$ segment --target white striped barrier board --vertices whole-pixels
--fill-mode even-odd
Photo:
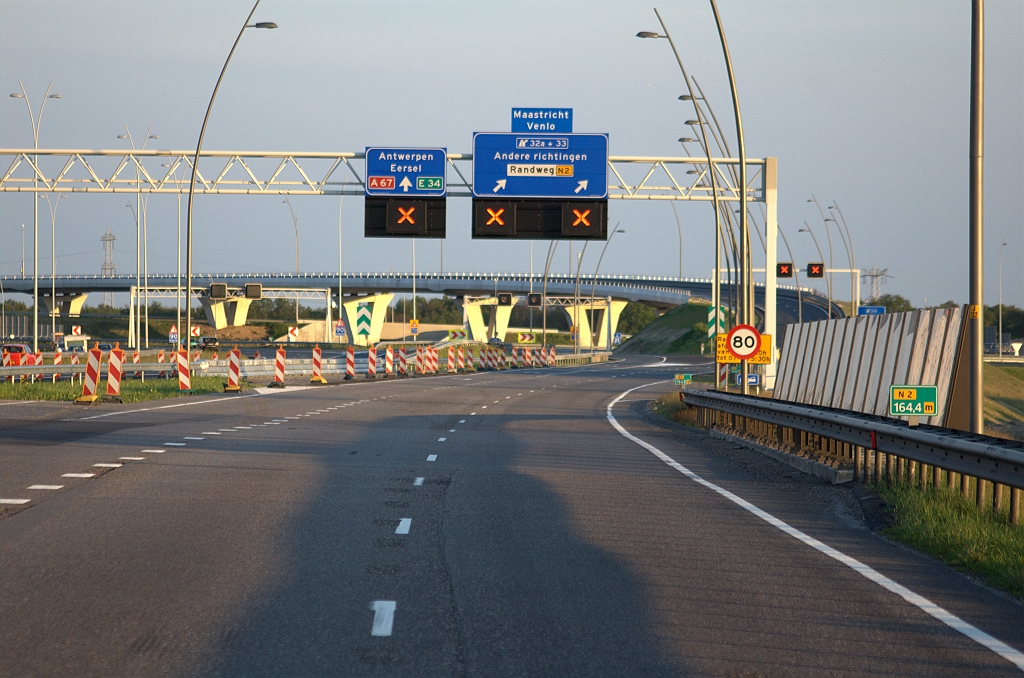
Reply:
[[[399,350],[399,373],[402,377],[407,375],[407,352],[406,347],[402,346]]]
[[[392,376],[394,373],[394,348],[391,346],[387,346],[385,352],[385,378]]]
[[[276,352],[274,382],[276,384],[283,384],[285,376],[286,352],[284,348],[278,348]]]
[[[102,358],[102,351],[98,348],[93,348],[88,353],[85,377],[83,381],[83,386],[82,399],[86,401],[89,399],[94,400],[99,396],[97,395],[100,370],[100,365]]]
[[[368,348],[367,359],[367,378],[376,378],[376,370],[377,354],[376,349],[373,345]]]
[[[136,348],[133,353],[132,360],[133,364],[138,365],[141,361],[141,357],[139,352]],[[141,378],[144,374],[140,371],[135,371],[135,378]]]
[[[176,351],[177,371],[180,391],[191,391],[191,380],[190,369],[187,350]]]
[[[312,357],[311,361],[312,369],[311,383],[316,383],[325,384],[327,383],[323,376],[322,365],[322,351],[318,345],[314,345],[312,352]]]
[[[120,388],[123,371],[124,359],[124,351],[115,345],[108,355],[107,386],[106,391],[106,395],[113,397],[120,397]]]
[[[356,375],[354,351],[354,347],[349,346],[346,351],[346,374],[345,379],[348,380],[354,379]]]
[[[240,372],[241,356],[240,351],[236,348],[228,352],[228,384],[224,391],[231,392],[236,392],[241,390],[240,383]]]

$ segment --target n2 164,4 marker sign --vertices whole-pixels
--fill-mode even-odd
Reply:
[[[728,349],[733,356],[741,360],[745,360],[751,358],[756,355],[760,348],[761,342],[761,336],[755,327],[748,325],[737,325],[732,329],[728,335],[727,341]]]

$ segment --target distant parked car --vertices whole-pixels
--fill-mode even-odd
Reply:
[[[487,341],[488,346],[495,348],[502,348],[508,351],[512,351],[513,345],[505,342],[498,337],[494,337]]]
[[[207,336],[200,339],[199,346],[203,349],[219,348],[219,340],[215,337],[211,337]]]
[[[2,350],[11,353],[32,353],[31,347],[25,344],[5,344],[2,346]]]
[[[107,343],[100,343],[99,342],[98,347],[101,351],[108,352],[114,347],[111,344]]]

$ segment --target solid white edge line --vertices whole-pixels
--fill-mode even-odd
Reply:
[[[1024,653],[999,640],[956,616],[924,597],[899,584],[867,565],[813,538],[729,491],[701,477],[680,464],[654,446],[631,434],[620,425],[612,413],[612,408],[626,396],[634,391],[657,384],[668,383],[668,380],[661,380],[632,388],[622,393],[607,405],[607,420],[622,436],[646,449],[665,463],[691,480],[717,493],[783,532],[857,572],[866,578],[900,597],[929,615],[992,651],[1016,666],[1019,670],[1024,671]]]

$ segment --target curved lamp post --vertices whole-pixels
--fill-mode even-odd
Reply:
[[[619,224],[617,223],[615,228],[609,236],[603,249],[600,255],[596,266],[592,283],[592,289],[590,307],[591,305],[591,318],[593,318],[594,309],[593,309],[595,297],[596,281],[604,255],[612,239],[616,233],[625,233],[625,229],[618,229]],[[591,352],[594,353],[595,334],[593,326],[593,322],[591,322]],[[610,305],[606,307],[606,314],[610,314],[611,309]],[[608,321],[610,324],[610,315],[607,315]],[[606,350],[612,350],[609,345]]]
[[[244,32],[248,28],[277,29],[277,24],[270,22],[249,23],[261,0],[257,0],[238,34],[230,50],[214,88],[202,125],[193,162],[189,188],[187,209],[186,244],[186,323],[185,343],[186,347],[186,364],[190,366],[191,356],[188,349],[191,336],[192,315],[191,294],[192,284],[193,204],[195,182],[198,171],[198,162],[206,129],[215,99],[227,68]]]
[[[289,198],[286,196],[282,203],[287,204],[292,217],[295,231],[295,254],[296,276],[298,277],[300,273],[299,258],[299,242],[298,219],[296,214],[291,206]],[[299,318],[299,301],[296,297],[295,307],[296,317],[296,323],[298,326]]]
[[[832,296],[831,281],[826,274],[825,278],[828,295],[828,318],[832,319]],[[799,232],[806,232],[810,234],[821,259],[824,263],[824,256],[808,223],[804,221],[806,228],[804,229],[799,229]]]
[[[139,290],[144,290],[145,302],[145,319],[146,333],[145,348],[149,348],[148,333],[149,326],[148,317],[149,304],[148,289],[148,233],[145,225],[148,202],[148,195],[144,202],[141,196],[141,174],[138,164],[136,164],[137,204],[136,208],[133,212],[136,220],[137,233],[136,248],[136,307],[135,344],[137,348],[141,338],[143,295]],[[124,123],[125,135],[117,135],[117,139],[127,139],[133,151],[136,150],[133,138],[128,127]],[[150,125],[140,149],[144,149],[149,139],[159,139],[159,135],[151,135],[152,125]],[[141,287],[144,277],[145,286]],[[146,271],[143,275],[143,266]]]
[[[834,198],[831,205],[826,208],[831,212],[835,211],[840,217],[843,227],[846,232],[846,239],[849,245],[849,250],[851,265],[851,269],[856,269],[855,260],[855,251],[851,233],[848,227],[846,220],[839,207],[837,202]],[[855,299],[853,309],[853,316],[857,315],[859,305]],[[859,278],[855,284],[860,285]],[[859,293],[855,296],[859,299]],[[839,222],[836,222],[838,228]]]
[[[798,272],[797,273],[798,267],[794,264],[793,269],[797,288],[798,304],[798,323],[802,323],[802,294],[800,286]],[[788,253],[791,262],[795,261],[793,255],[787,240],[780,226],[779,228],[779,232],[782,237]]]
[[[38,287],[38,204],[37,200],[33,200],[33,277],[34,281],[33,288],[33,351],[38,353],[38,306],[39,302]],[[42,117],[47,99],[60,99],[63,95],[57,94],[49,94],[52,87],[52,80],[49,84],[45,93],[37,116],[35,116],[27,93],[21,81],[19,80],[20,93],[11,93],[9,97],[24,99],[30,116],[33,134],[33,148],[38,150],[38,140]],[[33,161],[38,168],[38,156],[35,155]],[[33,179],[33,185],[38,188],[38,179]]]
[[[52,203],[48,194],[42,194],[37,199],[45,199],[47,203],[51,218],[51,306],[50,310],[51,326],[51,335],[55,334],[55,321],[58,312],[57,310],[55,290],[55,222],[57,210],[60,204],[60,200],[67,198],[66,193],[56,197]]]

